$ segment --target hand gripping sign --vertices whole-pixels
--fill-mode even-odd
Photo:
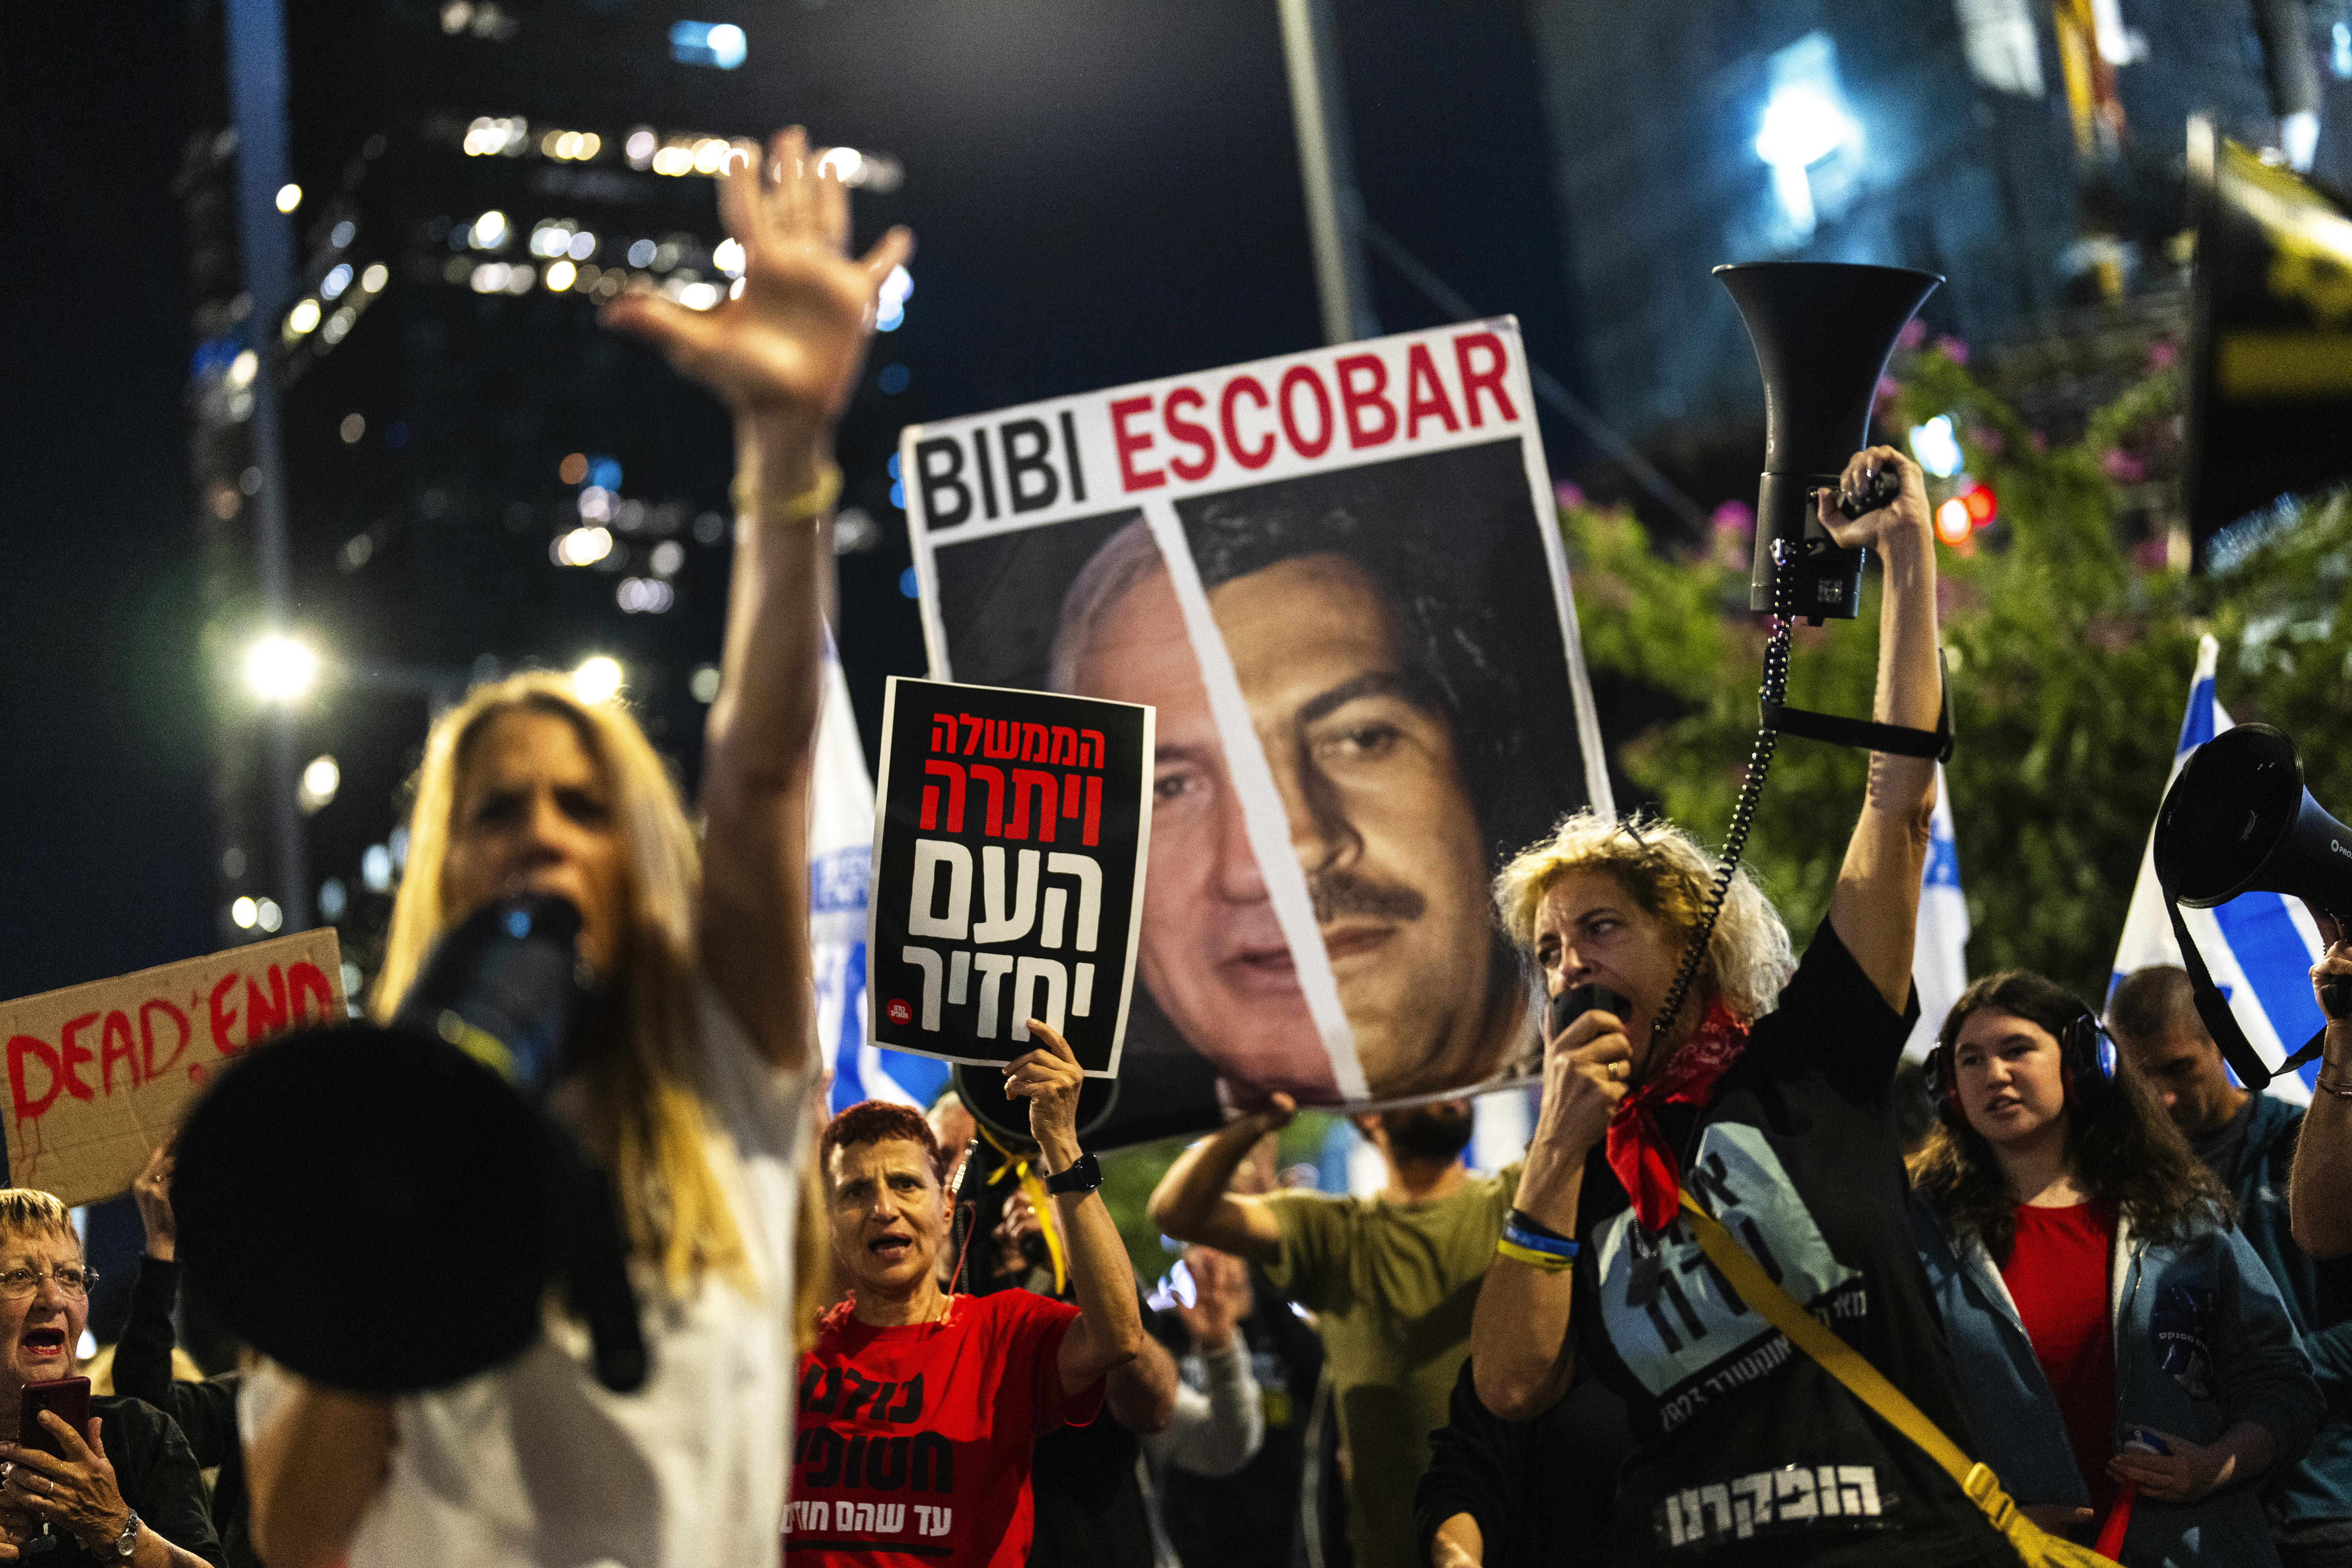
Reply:
[[[1046,693],[891,679],[886,697],[869,942],[875,1040],[898,1048],[966,1063],[1005,1063],[1031,1049],[1030,1018],[1061,1031],[1090,1077],[1117,1075],[1135,960],[1149,832],[1153,716],[1150,708]]]
[[[45,1190],[72,1206],[123,1194],[155,1148],[171,1137],[214,1072],[247,1048],[291,1027],[340,1021],[348,1016],[335,931],[323,928],[253,943],[215,954],[0,1004],[0,1039],[5,1037],[10,1111],[5,1133],[10,1184]]]
[[[1120,1109],[1187,1100],[1213,1125],[1219,1103],[1250,1105],[1280,1089],[1311,1104],[1361,1104],[1461,1091],[1513,1076],[1536,1044],[1518,971],[1490,915],[1488,882],[1500,859],[1580,805],[1610,808],[1605,768],[1580,659],[1565,564],[1516,322],[1498,319],[1332,348],[908,430],[899,456],[933,677],[1150,705],[1155,710],[1149,880],[1138,951],[1140,980],[1120,1075]]]

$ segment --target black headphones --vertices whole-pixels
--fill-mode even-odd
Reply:
[[[2108,1030],[2088,1008],[2084,1008],[2057,1033],[2066,1107],[2093,1112],[2111,1089],[2117,1068],[2117,1049]],[[1955,1129],[1967,1125],[1958,1094],[1954,1054],[1957,1043],[1939,1040],[1925,1066],[1927,1089],[1939,1119]]]

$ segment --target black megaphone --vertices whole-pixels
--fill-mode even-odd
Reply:
[[[2272,726],[2250,722],[2236,726],[2195,749],[2165,795],[2154,834],[2153,861],[2168,902],[2196,909],[2213,908],[2251,891],[2273,891],[2306,900],[2342,921],[2352,912],[2352,832],[2318,805],[2305,787],[2299,758],[2291,739]],[[2195,985],[2199,1012],[2242,1079],[2259,1089],[2273,1075],[2241,1031],[2175,912],[2175,931]],[[2347,1010],[2346,997],[2326,1010],[2333,1016]]]
[[[2324,488],[2352,473],[2352,451],[2344,436],[2352,420],[2352,211],[2345,201],[2217,134],[2210,121],[2199,115],[2189,121],[2189,216],[2195,234],[2182,505],[2200,558],[2216,531],[2287,494]]]
[[[1812,494],[1837,486],[1851,454],[1865,446],[1878,385],[1898,334],[1943,279],[1937,274],[1901,268],[1820,262],[1765,262],[1720,266],[1713,269],[1738,305],[1753,346],[1767,397],[1767,455],[1760,484],[1750,584],[1750,610],[1787,615],[1818,624],[1828,617],[1851,618],[1857,615],[1865,551],[1839,549],[1818,521]],[[1888,484],[1851,516],[1894,500],[1895,489]]]
[[[530,895],[485,906],[437,942],[390,1027],[355,1022],[288,1035],[242,1058],[206,1093],[180,1133],[173,1197],[191,1284],[255,1348],[320,1384],[363,1393],[400,1394],[448,1384],[509,1360],[541,1335],[548,1289],[558,1280],[591,1334],[597,1378],[617,1393],[641,1386],[647,1363],[615,1205],[608,1182],[546,1112],[547,1099],[593,1000],[576,952],[582,916],[562,898]]]

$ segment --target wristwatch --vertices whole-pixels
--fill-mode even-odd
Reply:
[[[1077,1192],[1090,1192],[1098,1188],[1102,1179],[1097,1158],[1092,1153],[1084,1153],[1077,1161],[1065,1170],[1047,1175],[1043,1184],[1048,1193],[1056,1195]]]
[[[134,1510],[127,1510],[128,1519],[124,1527],[113,1543],[115,1558],[122,1562],[130,1562],[134,1555],[136,1541],[141,1525],[140,1518]]]

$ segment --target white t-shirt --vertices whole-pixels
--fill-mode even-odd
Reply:
[[[615,1395],[594,1380],[586,1331],[551,1309],[547,1332],[511,1363],[445,1389],[395,1400],[395,1437],[386,1483],[362,1518],[347,1555],[352,1568],[772,1568],[778,1559],[797,1361],[790,1319],[798,1164],[806,1126],[804,1097],[819,1073],[814,1044],[797,1072],[768,1068],[713,988],[698,981],[695,1000],[707,1086],[708,1155],[730,1205],[761,1289],[756,1299],[713,1275],[687,1300],[669,1300],[649,1266],[633,1262],[651,1370],[638,1393]],[[285,1373],[266,1366],[245,1382],[239,1420],[248,1445],[291,1388]]]

